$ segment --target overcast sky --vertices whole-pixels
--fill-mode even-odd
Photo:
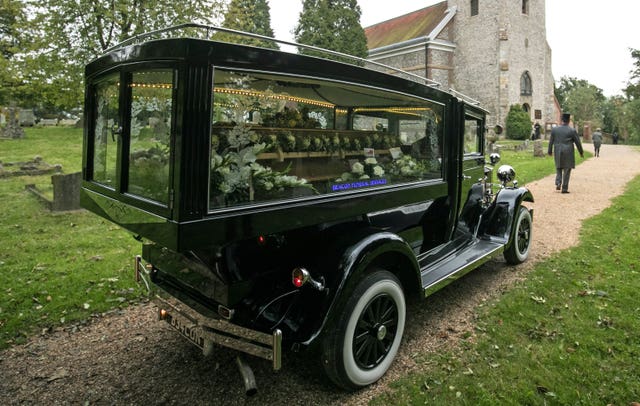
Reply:
[[[552,70],[556,81],[565,76],[583,79],[602,89],[606,96],[620,95],[630,77],[633,64],[629,48],[640,49],[640,0],[547,0],[546,5],[546,17],[547,39],[552,51]],[[362,11],[361,23],[364,27],[378,23],[439,2],[438,0],[358,0]],[[297,23],[303,0],[269,0],[271,11],[271,22],[274,29],[276,38],[293,41],[292,30]]]

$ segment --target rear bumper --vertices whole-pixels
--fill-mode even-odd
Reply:
[[[271,335],[236,325],[224,319],[210,316],[191,307],[165,290],[152,283],[149,271],[143,266],[141,256],[135,256],[135,269],[136,281],[145,285],[150,297],[159,308],[158,315],[159,319],[165,321],[186,339],[203,350],[206,356],[212,352],[214,344],[237,350],[272,362],[274,370],[279,370],[281,366],[282,342],[282,331],[276,328]]]

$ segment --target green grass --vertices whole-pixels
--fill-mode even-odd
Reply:
[[[78,211],[58,214],[47,211],[24,187],[29,183],[45,189],[51,186],[50,175],[32,177],[26,176],[0,179],[0,239],[2,246],[0,250],[0,349],[24,341],[26,337],[46,329],[69,325],[89,318],[93,314],[124,306],[139,300],[143,294],[133,280],[133,257],[140,249],[139,244],[127,233],[118,227],[88,212]],[[0,140],[0,162],[28,161],[38,154],[49,164],[62,164],[64,174],[81,170],[82,142],[82,129],[53,127],[26,129],[26,138],[17,140]]]
[[[420,372],[393,383],[393,392],[374,399],[373,405],[391,404],[520,405],[591,405],[598,404],[625,405],[640,401],[640,343],[637,336],[640,331],[640,247],[638,243],[640,224],[640,177],[628,184],[625,194],[615,199],[613,205],[597,216],[584,222],[579,246],[559,253],[537,265],[524,281],[493,302],[478,310],[477,333],[460,341],[457,349],[429,355],[429,359],[421,363]]]

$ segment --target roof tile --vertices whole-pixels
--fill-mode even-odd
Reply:
[[[374,49],[428,35],[443,19],[448,8],[447,1],[443,1],[434,5],[400,16],[365,28],[365,34],[367,38],[369,49]]]

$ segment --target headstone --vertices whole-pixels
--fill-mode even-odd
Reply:
[[[51,207],[51,211],[61,211],[76,210],[80,209],[80,204],[81,172],[76,172],[78,173],[52,175],[51,179],[53,186],[53,194],[54,198]]]
[[[6,125],[2,128],[0,128],[0,135],[4,137],[17,139],[20,138],[24,138],[25,134],[24,131],[20,125],[19,118],[19,110],[15,107],[9,107],[7,110],[8,114],[7,121]]]
[[[535,140],[534,142],[533,153],[534,157],[544,157],[544,152],[543,147],[542,140]]]
[[[40,120],[39,124],[42,126],[54,126],[58,125],[58,119],[46,119],[44,118]]]

